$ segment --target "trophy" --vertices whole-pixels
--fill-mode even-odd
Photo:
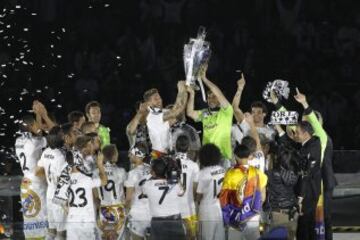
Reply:
[[[204,102],[206,102],[206,97],[204,88],[201,79],[198,75],[200,70],[203,65],[207,64],[210,58],[211,52],[210,47],[210,43],[205,41],[206,32],[204,27],[200,26],[198,32],[196,39],[190,37],[189,43],[184,45],[184,52],[183,56],[186,78],[186,85],[194,87],[194,89],[198,90],[200,88]],[[197,86],[196,82],[198,82],[199,86]]]
[[[276,96],[280,99],[283,98],[288,99],[290,91],[289,84],[287,81],[279,79],[277,79],[272,82],[268,82],[268,83],[263,92],[263,97],[266,101],[271,102],[271,97],[270,97],[272,90]]]

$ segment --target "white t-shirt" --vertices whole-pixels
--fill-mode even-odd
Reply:
[[[147,117],[147,126],[150,139],[152,145],[152,149],[160,152],[165,153],[168,151],[170,144],[170,128],[169,123],[168,121],[164,122],[163,119],[164,111],[158,112],[154,110],[150,109],[149,113]]]
[[[265,171],[265,159],[264,155],[262,151],[257,151],[253,154],[253,158],[249,160],[248,159],[248,164],[258,169],[263,172]]]
[[[259,134],[263,134],[268,140],[273,141],[275,137],[276,133],[273,127],[272,127],[268,125],[264,125],[264,127],[256,127],[257,130]],[[248,136],[250,131],[250,125],[245,121],[247,120],[243,120],[240,125],[239,125],[242,131],[243,134],[243,138],[245,136]],[[240,141],[239,144],[241,141],[240,139]]]
[[[67,229],[74,228],[79,228],[79,226],[82,226],[81,223],[85,223],[87,228],[96,227],[96,218],[94,205],[93,194],[92,189],[96,188],[101,186],[101,182],[100,178],[93,178],[80,172],[70,174],[69,202],[69,210],[67,220]]]
[[[225,173],[225,169],[223,167],[216,165],[217,166],[212,166],[206,167],[200,170],[199,175],[199,180],[198,184],[197,191],[198,194],[202,194],[202,198],[200,204],[201,205],[211,205],[220,206],[220,201],[219,203],[218,195],[220,192]]]
[[[145,194],[149,201],[150,213],[152,217],[164,217],[169,216],[176,215],[181,213],[180,208],[181,196],[180,196],[183,191],[179,184],[169,185],[166,179],[151,179],[146,181],[142,188],[143,194]]]
[[[108,162],[104,165],[106,176],[107,174],[108,180],[108,181],[106,185],[98,189],[99,195],[101,201],[101,205],[104,206],[115,205],[124,203],[124,195],[125,197],[124,190],[124,182],[126,181],[127,175],[126,171],[122,168],[119,167],[114,164]]]
[[[181,214],[183,218],[189,217],[195,215],[196,215],[193,190],[194,182],[198,183],[199,165],[188,158],[187,158],[186,154],[181,154],[182,156],[181,157],[178,153],[176,157],[179,157],[181,162],[182,170],[181,178],[180,180],[184,194],[181,199]]]
[[[60,176],[61,172],[67,164],[65,158],[64,151],[60,149],[52,149],[49,147],[44,150],[38,163],[38,166],[44,168],[46,179],[48,185],[47,192],[47,200],[51,201],[54,196],[54,195],[58,181],[58,177]]]
[[[142,164],[137,166],[133,169],[129,171],[127,179],[125,182],[125,188],[130,188],[128,187],[134,188],[134,192],[131,204],[130,215],[132,212],[139,211],[144,211],[148,210],[148,199],[146,198],[141,198],[142,194],[142,190],[141,188],[147,179],[151,178],[150,170],[151,171],[149,164]]]
[[[34,136],[30,133],[25,133],[16,139],[15,145],[15,149],[16,155],[20,162],[22,171],[25,177],[30,178],[28,179],[36,180],[40,181],[40,179],[35,176],[36,167],[39,160],[41,156],[42,150],[47,146],[46,139],[43,137]]]

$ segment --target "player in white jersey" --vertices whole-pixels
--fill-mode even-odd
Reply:
[[[152,162],[152,178],[146,181],[142,188],[143,193],[147,199],[148,197],[151,217],[151,224],[150,239],[163,240],[181,240],[185,239],[185,233],[181,217],[181,200],[184,196],[184,190],[178,182],[171,183],[170,178],[174,176],[169,171],[168,165],[171,160],[165,157],[160,157]]]
[[[50,131],[46,138],[48,143],[48,147],[44,150],[38,163],[37,175],[38,174],[44,173],[46,177],[47,185],[46,201],[47,205],[47,210],[49,226],[47,237],[48,240],[55,239],[56,236],[58,240],[59,239],[65,239],[66,235],[65,233],[66,215],[65,210],[61,206],[57,205],[52,202],[60,174],[66,164],[65,157],[65,150],[62,148],[64,144],[63,134],[62,129],[58,126],[54,126]]]
[[[152,146],[153,154],[156,158],[168,152],[170,145],[170,121],[175,123],[176,119],[175,118],[183,112],[186,106],[187,94],[185,85],[185,81],[179,81],[177,87],[178,85],[178,93],[176,101],[173,107],[164,111],[163,106],[162,99],[157,89],[150,89],[144,93],[144,100],[146,104],[149,108],[149,112],[146,118],[146,122],[148,131]]]
[[[141,188],[145,181],[151,177],[150,172],[151,170],[149,165],[143,162],[145,156],[146,150],[143,146],[139,145],[140,146],[135,145],[135,146],[131,148],[129,154],[129,158],[134,167],[128,174],[127,180],[125,181],[126,193],[126,207],[131,209],[128,214],[128,227],[131,233],[132,240],[143,239],[145,236],[146,230],[150,225],[150,221],[151,219],[149,210],[148,199],[144,198],[142,192]]]
[[[24,117],[21,125],[22,135],[16,139],[15,145],[15,149],[18,160],[19,159],[24,176],[21,185],[21,198],[24,221],[24,234],[26,239],[35,238],[43,239],[46,235],[47,224],[46,215],[46,183],[43,179],[38,177],[35,175],[36,167],[42,153],[42,149],[46,147],[46,142],[45,138],[41,136],[41,130],[39,125],[35,120],[33,116],[29,115]]]
[[[99,214],[98,226],[102,233],[102,239],[121,239],[124,231],[125,221],[125,210],[124,206],[125,200],[124,187],[124,183],[127,178],[127,174],[125,169],[118,167],[116,164],[118,160],[118,152],[115,144],[105,145],[102,151],[104,156],[105,170],[108,180],[106,185],[98,189],[98,194],[101,200]]]
[[[180,181],[182,185],[184,191],[184,195],[181,199],[181,214],[185,224],[186,228],[186,233],[189,239],[196,239],[197,223],[197,218],[194,199],[194,194],[196,191],[198,180],[199,168],[198,164],[191,160],[188,156],[187,152],[189,148],[189,138],[185,135],[180,135],[177,139],[175,147],[176,149],[176,159],[180,159],[181,167],[181,177]]]
[[[252,157],[248,162],[249,165],[257,168],[263,172],[265,171],[265,158],[264,153],[263,153],[261,144],[259,134],[254,123],[254,119],[251,114],[245,113],[245,119],[246,121],[250,127],[249,136],[244,137],[242,141],[242,144],[247,146],[250,150],[252,155]]]
[[[207,144],[200,149],[199,156],[201,167],[198,178],[199,180],[197,190],[197,198],[200,202],[199,208],[200,236],[202,240],[220,240],[225,239],[225,230],[223,222],[222,212],[220,202],[218,196],[222,187],[222,183],[225,173],[225,169],[220,166],[221,154],[218,148],[212,144]]]
[[[93,189],[106,185],[108,179],[107,178],[103,164],[103,155],[99,154],[96,161],[99,172],[99,177],[93,177],[93,175],[82,171],[81,168],[75,165],[71,168],[70,175],[69,200],[69,205],[66,228],[67,239],[73,240],[95,240],[97,235],[96,230],[96,217],[93,194]],[[76,139],[75,148],[79,151],[83,158],[89,155],[93,155],[94,154],[91,136],[81,136]]]

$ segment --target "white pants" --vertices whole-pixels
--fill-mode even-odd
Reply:
[[[200,205],[199,210],[199,218],[200,236],[202,240],[224,240],[225,238],[225,231],[222,214],[220,206],[220,204],[216,205]]]
[[[66,239],[69,240],[96,240],[97,233],[95,228],[89,228],[83,227],[81,228],[67,228],[66,233]]]
[[[52,203],[52,199],[47,199],[47,209],[48,215],[49,229],[56,229],[58,233],[59,232],[67,230],[66,229],[66,214],[63,208],[60,206],[56,204]]]
[[[138,211],[132,209],[129,214],[128,219],[129,217],[128,223],[128,227],[131,232],[139,236],[144,237],[146,232],[146,229],[150,227],[151,218],[150,214],[146,209],[142,209]]]

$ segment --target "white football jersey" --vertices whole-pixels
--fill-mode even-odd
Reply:
[[[61,172],[67,164],[65,158],[65,154],[64,150],[60,149],[52,149],[49,147],[44,150],[38,163],[38,166],[44,168],[46,179],[48,185],[47,192],[47,199],[50,200],[54,197],[54,195],[58,181],[58,177],[60,176]]]
[[[249,160],[248,159],[248,164],[258,169],[263,172],[265,171],[265,159],[264,155],[262,151],[257,151],[253,154],[253,158]]]
[[[218,196],[220,192],[225,173],[225,169],[223,167],[216,165],[217,166],[212,166],[206,167],[200,170],[199,175],[199,180],[198,184],[197,191],[198,194],[202,194],[202,198],[200,204],[201,205],[220,205],[219,201]]]
[[[108,180],[108,181],[106,185],[98,189],[99,195],[101,202],[101,206],[105,206],[121,204],[124,203],[124,182],[125,182],[127,178],[127,174],[125,170],[107,161],[104,165],[106,176],[107,174]]]
[[[15,149],[16,155],[20,162],[22,171],[25,177],[35,180],[40,180],[35,177],[35,173],[38,162],[41,156],[42,150],[46,147],[47,143],[45,138],[40,136],[34,136],[30,133],[25,133],[16,139],[15,145]]]
[[[127,188],[131,187],[134,188],[134,192],[133,197],[131,204],[131,208],[130,212],[139,210],[148,209],[148,201],[146,198],[142,198],[142,190],[141,188],[147,179],[151,178],[151,174],[150,173],[151,169],[149,165],[147,164],[143,164],[136,166],[133,170],[129,171],[127,179],[125,182],[125,187]]]
[[[164,122],[163,119],[164,111],[158,112],[154,110],[150,109],[149,113],[147,117],[147,125],[148,131],[152,146],[152,149],[160,152],[165,153],[168,151],[170,144],[170,126],[168,121]]]
[[[256,127],[257,131],[259,134],[263,134],[268,140],[273,141],[275,137],[276,133],[273,127],[269,125],[264,125],[264,127]],[[244,136],[248,136],[250,131],[250,125],[245,121],[247,120],[243,120],[240,125],[239,125],[241,129]]]
[[[92,190],[101,186],[101,182],[100,178],[93,178],[89,175],[79,172],[74,172],[70,174],[69,202],[69,207],[67,220],[67,224],[66,228],[74,228],[79,227],[79,224],[86,223],[86,227],[95,227],[96,223],[95,210]]]
[[[166,179],[151,179],[146,181],[142,188],[143,194],[145,194],[149,201],[150,213],[152,217],[163,217],[180,214],[181,212],[180,210],[181,206],[180,202],[182,197],[181,195],[183,191],[179,184],[169,185]]]
[[[184,192],[183,198],[182,196],[181,201],[181,214],[183,218],[189,217],[195,215],[196,215],[195,205],[194,200],[194,194],[193,190],[194,186],[194,182],[198,182],[199,167],[198,164],[193,161],[186,156],[186,154],[177,154],[176,157],[180,158],[182,170],[181,177],[180,181]]]

